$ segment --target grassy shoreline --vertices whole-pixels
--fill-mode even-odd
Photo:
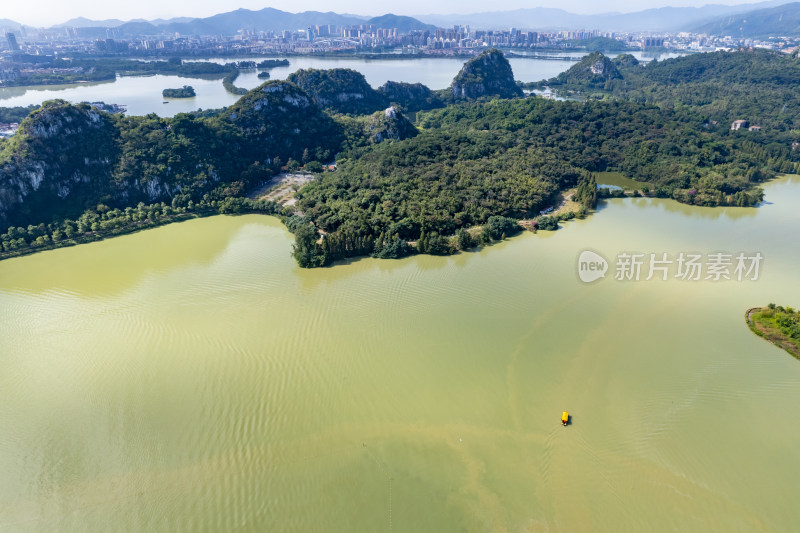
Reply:
[[[745,313],[745,321],[752,332],[758,336],[763,338],[777,347],[790,353],[794,357],[800,360],[800,338],[793,338],[788,332],[790,328],[780,325],[780,321],[786,324],[796,323],[800,318],[800,314],[792,309],[770,304],[770,306],[749,308]]]

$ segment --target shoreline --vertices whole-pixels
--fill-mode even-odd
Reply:
[[[755,307],[747,309],[745,313],[745,320],[750,330],[756,335],[762,338],[781,350],[786,351],[796,359],[800,360],[800,348],[790,340],[788,340],[785,334],[777,329],[768,327],[754,318],[753,315],[767,309],[767,307]]]
[[[96,242],[187,220],[225,214],[263,214],[281,217],[273,213],[257,210],[250,210],[234,213],[221,213],[215,209],[204,212],[198,211],[176,214],[166,219],[138,224],[134,226],[119,228],[106,234],[94,233],[84,235],[78,238],[65,239],[56,243],[51,242],[44,245],[9,251],[0,251],[0,261],[31,255],[41,252]],[[307,178],[314,175],[301,170],[295,173],[283,173],[273,177],[268,183],[255,187],[239,198],[246,200],[260,199],[272,192],[281,192],[278,204],[287,207],[293,207],[293,203],[280,203],[287,200],[285,194],[289,191],[270,191],[285,185],[304,185],[312,180],[296,180],[296,178]],[[545,215],[558,217],[563,214],[576,212],[577,205],[573,198],[575,189],[562,190],[563,197],[559,205]],[[518,219],[517,223],[523,231],[536,231],[531,224],[544,214],[533,217],[524,219]],[[464,228],[474,237],[481,231],[483,225]],[[596,208],[586,212],[586,218],[598,212]],[[749,312],[763,308],[750,308],[746,314],[746,320],[749,324]],[[475,248],[482,248],[493,243],[476,244]],[[455,239],[455,235],[445,236],[452,243]],[[660,198],[664,200],[671,200],[681,204],[678,200],[671,198]],[[788,174],[781,174],[774,179],[786,177]],[[729,206],[710,206],[711,209]],[[454,250],[458,253],[469,250]],[[622,197],[633,197],[626,194]],[[767,180],[766,184],[775,180]],[[598,195],[598,200],[604,199]],[[415,242],[409,241],[410,246]],[[794,356],[800,358],[800,354]],[[269,200],[275,201],[274,197]],[[698,207],[691,204],[684,204]]]

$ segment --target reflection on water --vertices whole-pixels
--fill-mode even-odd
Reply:
[[[607,185],[628,190],[641,190],[642,187],[650,185],[648,183],[635,180],[627,177],[623,174],[619,172],[599,172],[595,174],[598,185]]]
[[[250,231],[259,234],[248,238],[257,240],[266,232],[285,231],[283,225],[274,217],[257,217],[258,225],[252,226],[252,217],[237,217],[233,216],[193,220],[94,243],[40,253],[32,256],[11,259],[1,262],[5,276],[1,285],[3,289],[28,293],[45,293],[54,289],[81,295],[100,293],[106,295],[123,293],[137,283],[143,275],[184,269],[190,266],[202,267],[212,264],[231,244],[231,235],[240,232],[239,242]]]
[[[35,94],[37,92],[46,92],[50,97],[42,100],[57,98],[57,94],[61,91],[73,90],[79,87],[85,87],[89,89],[103,85],[114,84],[116,80],[107,80],[109,81],[91,82],[76,84],[67,84],[39,86],[9,87],[0,88],[0,101],[21,97],[30,91]],[[33,94],[30,97],[31,100],[37,100]],[[4,102],[2,102],[4,106],[12,107],[12,105],[8,105]],[[23,105],[21,104],[13,104],[16,105]]]
[[[398,261],[364,259],[323,269],[302,270],[290,259],[291,236],[275,218],[255,215],[200,219],[93,244],[0,262],[0,531],[527,531],[791,531],[800,518],[794,495],[800,470],[794,443],[799,442],[800,364],[744,327],[744,309],[771,301],[798,306],[800,298],[796,275],[800,249],[790,245],[799,225],[800,182],[786,177],[765,187],[770,204],[739,215],[705,216],[705,210],[665,200],[613,200],[589,219],[568,221],[560,232],[525,233],[495,246],[452,257],[413,257]],[[577,279],[575,260],[588,247],[609,258],[619,251],[758,250],[765,256],[763,275],[757,282],[619,282],[610,278],[587,286]],[[563,409],[574,415],[571,427],[559,424]]]
[[[687,217],[694,218],[700,218],[715,219],[726,218],[735,220],[740,219],[752,218],[756,216],[758,212],[757,208],[753,207],[709,207],[693,206],[675,201],[662,199],[637,197],[631,199],[630,205],[642,209],[652,209],[654,208],[663,209],[669,212],[679,213]]]

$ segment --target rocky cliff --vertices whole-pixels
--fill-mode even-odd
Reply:
[[[69,214],[82,207],[84,203],[112,193],[112,172],[119,158],[119,129],[113,116],[84,104],[75,106],[61,100],[49,101],[23,121],[18,132],[5,146],[0,158],[0,228],[8,222],[40,221],[40,213],[53,213],[52,206],[59,206],[55,214]]]
[[[508,98],[519,97],[523,95],[522,90],[516,85],[511,67],[508,61],[498,49],[489,49],[466,63],[453,81],[450,88],[453,96],[458,99],[476,99],[482,97],[498,96],[502,98]]]
[[[399,111],[394,107],[390,107],[385,110],[374,114],[367,119],[364,127],[365,133],[370,143],[379,143],[386,140],[403,140],[416,136],[418,132],[412,123]]]

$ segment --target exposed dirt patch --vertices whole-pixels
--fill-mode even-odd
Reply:
[[[248,196],[252,199],[261,199],[273,201],[285,206],[290,206],[295,205],[296,201],[294,197],[295,192],[314,179],[315,175],[307,173],[282,173],[275,176],[268,182],[252,191]]]

